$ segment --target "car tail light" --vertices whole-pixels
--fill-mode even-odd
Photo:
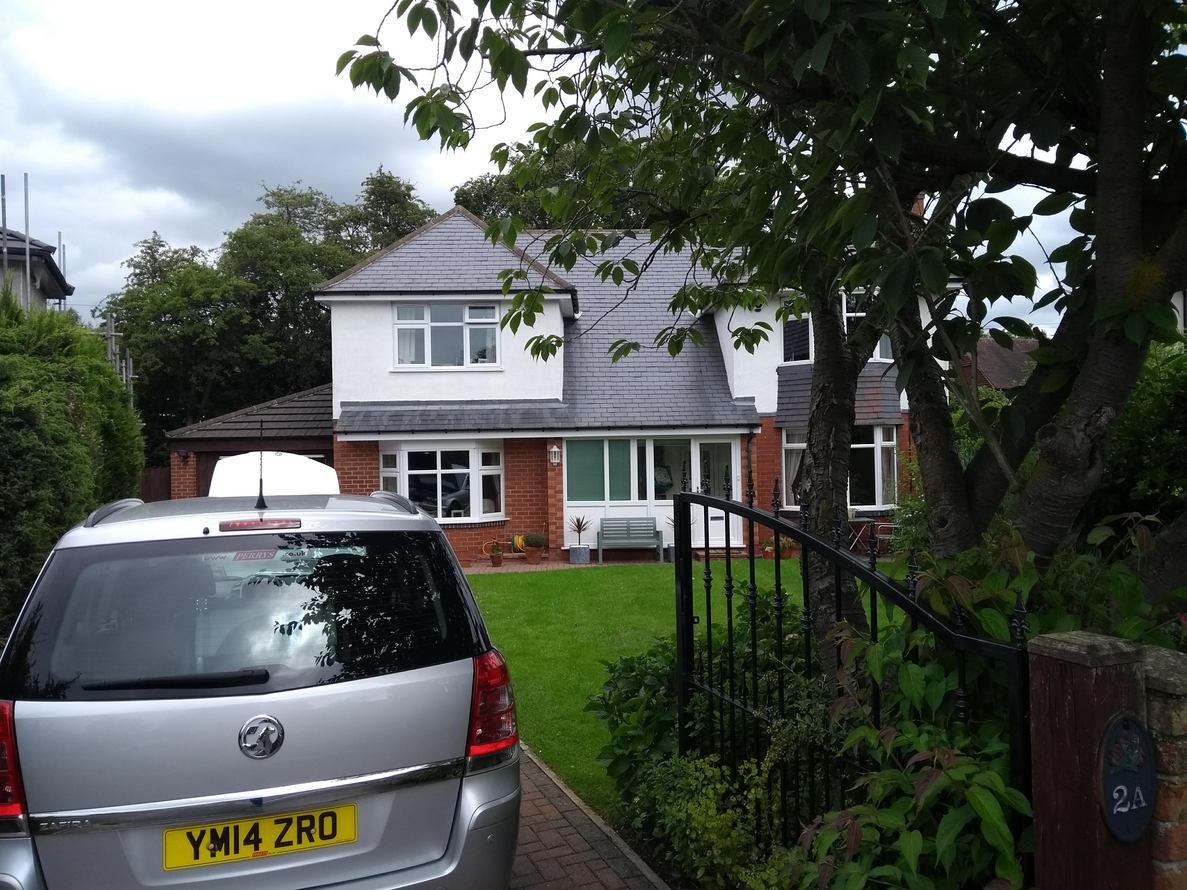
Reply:
[[[506,662],[497,651],[492,650],[474,658],[474,682],[467,748],[467,756],[471,758],[481,757],[514,748],[518,740],[518,733],[514,695]]]
[[[12,701],[0,701],[0,833],[7,833],[7,826],[14,821],[19,822],[23,831],[23,819],[27,812],[17,753],[13,706]]]

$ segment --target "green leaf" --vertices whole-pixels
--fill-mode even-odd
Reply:
[[[356,54],[356,50],[348,50],[339,57],[336,66],[336,75],[340,75],[347,66],[354,58]]]
[[[981,831],[986,840],[998,851],[1007,855],[1013,855],[1014,849],[1013,838],[1006,823],[1005,816],[997,799],[990,790],[974,784],[965,791],[966,799],[976,812],[980,819]]]
[[[955,844],[962,831],[975,814],[969,806],[963,805],[949,811],[941,818],[935,837],[936,857],[940,862],[945,864],[945,870],[950,871],[952,859],[951,855],[955,850]]]
[[[807,62],[808,66],[818,73],[822,72],[828,60],[834,37],[833,32],[829,31],[822,35],[807,55]]]
[[[1098,546],[1111,537],[1115,535],[1115,531],[1111,527],[1102,525],[1094,528],[1085,536],[1086,543],[1090,546]]]
[[[374,35],[364,34],[355,41],[356,45],[376,47],[381,46],[378,40]]]
[[[929,15],[938,19],[943,18],[946,12],[946,0],[923,0],[923,4]]]
[[[805,0],[803,8],[806,15],[815,22],[823,22],[828,16],[831,4],[830,0]]]
[[[912,706],[919,708],[923,704],[925,691],[925,681],[923,669],[920,665],[908,662],[901,665],[899,672],[899,685],[904,695]]]
[[[1009,627],[1005,617],[999,612],[992,608],[982,608],[976,612],[977,619],[983,631],[993,638],[1000,641],[1010,641]]]
[[[949,281],[949,277],[942,251],[935,247],[924,247],[918,253],[920,273],[923,283],[931,294],[937,295],[942,294],[946,291]]]
[[[631,39],[633,29],[630,19],[622,18],[617,21],[606,30],[603,39],[603,47],[606,55],[612,59],[617,59],[622,53]]]
[[[908,865],[912,874],[918,873],[918,862],[923,843],[922,833],[917,830],[911,830],[900,834],[898,845]]]
[[[876,236],[879,218],[876,213],[872,212],[866,214],[858,224],[853,231],[853,243],[856,248],[860,250],[870,245]]]
[[[1077,200],[1077,196],[1066,192],[1049,195],[1041,200],[1035,205],[1033,213],[1042,216],[1054,215],[1063,211]]]
[[[867,650],[866,654],[867,666],[871,676],[877,683],[881,683],[883,679],[884,646],[880,643],[873,643]]]
[[[1141,314],[1134,312],[1126,316],[1123,328],[1126,337],[1132,342],[1140,345],[1144,343],[1149,330],[1149,324],[1146,318]]]

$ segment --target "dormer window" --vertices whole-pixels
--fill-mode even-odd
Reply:
[[[498,310],[495,304],[470,304],[447,302],[412,304],[399,303],[394,305],[394,347],[396,368],[454,368],[492,366],[498,365]]]

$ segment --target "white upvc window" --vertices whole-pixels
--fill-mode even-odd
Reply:
[[[789,317],[784,320],[783,343],[783,364],[809,363],[814,359],[813,328],[810,314],[805,313],[799,318]],[[866,292],[858,292],[841,296],[843,329],[846,335],[855,327],[866,314]],[[883,334],[879,339],[870,360],[875,361],[893,361],[891,342],[888,334]]]
[[[498,365],[498,307],[494,304],[469,304],[454,302],[431,302],[427,303],[394,303],[393,339],[396,369],[490,367]]]
[[[380,457],[380,476],[383,489],[404,495],[427,513],[445,523],[452,521],[471,521],[502,518],[504,514],[504,481],[502,448],[499,442],[454,442],[431,445],[412,442],[403,444],[399,449],[382,453]]]
[[[897,428],[893,426],[855,426],[853,432],[850,459],[849,482],[849,504],[855,508],[884,508],[896,506],[898,490],[897,455]]]
[[[845,331],[847,336],[851,329],[855,327],[866,314],[866,308],[868,301],[868,294],[864,290],[845,294],[842,298],[842,305]],[[884,333],[879,339],[870,361],[893,361],[892,349],[889,336]]]
[[[783,464],[782,468],[783,488],[784,507],[798,509],[800,505],[800,493],[802,485],[802,475],[806,453],[806,432],[783,430]]]
[[[898,488],[897,455],[897,428],[893,426],[856,426],[853,431],[850,460],[848,501],[851,507],[858,509],[878,509],[896,507]],[[784,507],[797,510],[801,504],[802,475],[807,446],[805,432],[784,429],[783,434],[783,463],[782,470]]]

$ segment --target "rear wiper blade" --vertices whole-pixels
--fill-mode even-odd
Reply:
[[[82,684],[82,690],[116,690],[223,687],[263,684],[269,680],[270,672],[262,667],[233,671],[155,676],[110,680]]]

